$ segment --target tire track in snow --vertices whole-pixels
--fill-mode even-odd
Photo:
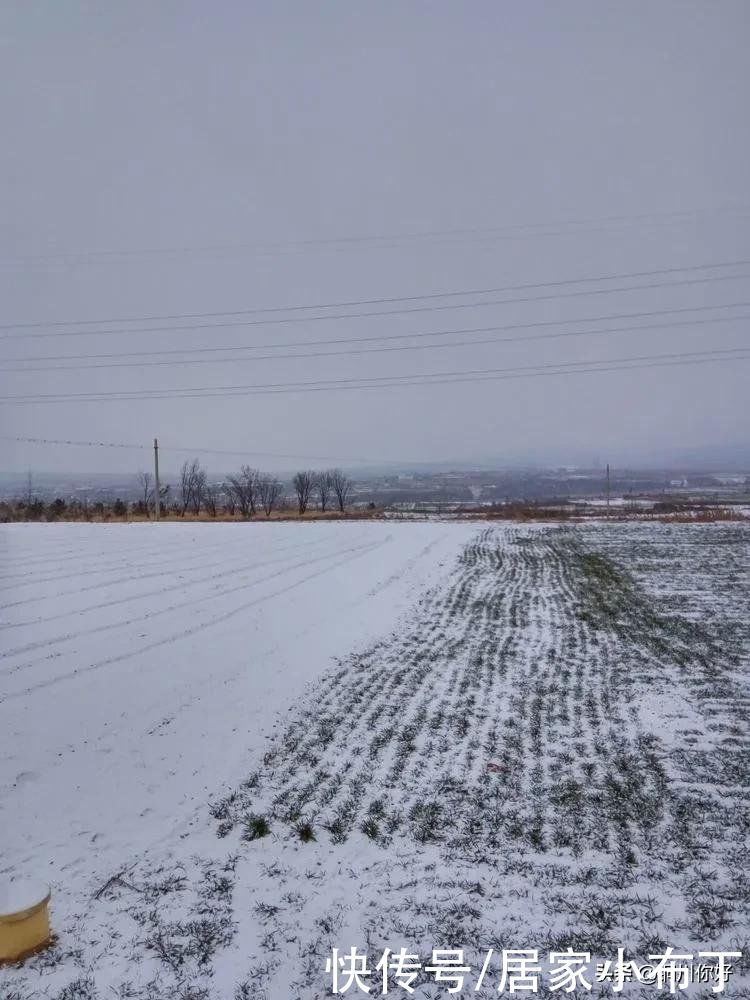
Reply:
[[[127,583],[139,583],[144,580],[165,576],[174,577],[175,573],[184,572],[199,572],[221,566],[220,572],[202,576],[198,579],[189,581],[181,580],[173,585],[123,597],[50,616],[37,618],[25,621],[0,624],[0,631],[12,628],[31,627],[70,617],[71,614],[80,615],[163,594],[203,585],[239,573],[251,572],[255,568],[271,564],[272,563],[247,563],[244,557],[241,563],[234,563],[223,560],[212,563],[199,563],[194,567],[168,567],[157,572],[138,574],[85,587],[78,590],[21,601],[11,605],[0,606],[2,610],[33,601],[48,601],[74,596],[92,590],[101,590],[111,586]],[[315,539],[307,542],[279,546],[275,551],[287,552],[307,549],[322,544],[327,539]]]
[[[0,653],[0,660],[82,638],[149,621],[154,618],[223,597],[236,591],[246,589],[264,582],[256,580],[244,587],[237,587],[235,580],[223,589],[216,589],[209,593],[199,595],[186,601],[176,603],[148,611],[144,614],[92,627],[27,644]],[[286,556],[281,559],[272,559],[261,563],[255,562],[250,570],[264,569],[269,566],[285,562],[294,556]],[[135,595],[114,602],[113,607],[147,595]],[[184,586],[174,586],[153,593],[167,593],[176,590],[183,590]],[[301,562],[289,568],[296,568],[308,562]],[[282,570],[271,576],[276,576],[287,571]],[[215,575],[219,578],[223,578],[225,573]],[[0,671],[1,676],[10,671]],[[66,614],[60,617],[66,618],[71,616]],[[336,555],[336,549],[331,555]],[[38,624],[32,621],[31,625]]]
[[[69,680],[76,679],[108,666],[128,660],[161,647],[190,637],[224,622],[241,613],[261,604],[285,594],[388,543],[392,536],[387,537],[364,546],[341,550],[341,554],[345,556],[285,587],[242,604],[207,621],[179,631],[130,651],[106,658],[97,662],[37,683],[17,692],[12,692],[0,698],[0,704],[12,700],[23,698],[37,691],[55,686]],[[285,575],[289,570],[313,565],[323,559],[302,562],[271,575],[251,586],[266,582],[276,576]]]

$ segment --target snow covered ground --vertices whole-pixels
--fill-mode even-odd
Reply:
[[[0,877],[44,873],[54,888],[55,946],[18,969],[0,971],[0,998],[237,1000],[323,997],[330,991],[324,965],[333,948],[359,948],[374,967],[384,948],[406,948],[427,965],[433,948],[462,948],[475,977],[467,977],[466,995],[496,996],[502,949],[581,950],[605,960],[621,946],[644,959],[665,949],[742,951],[726,994],[740,996],[750,960],[750,806],[748,799],[750,600],[750,529],[745,525],[592,524],[579,526],[361,522],[257,525],[3,526],[0,575]],[[416,997],[448,995],[422,971],[413,983]],[[488,977],[475,992],[476,974],[489,952]],[[611,996],[611,982],[593,986]]]
[[[238,781],[253,752],[261,746],[275,714],[338,656],[391,628],[422,587],[453,562],[470,532],[430,524],[404,530],[363,522],[347,524],[178,525],[15,525],[2,527],[0,585],[0,728],[3,735],[0,813],[4,868],[49,867],[52,879],[71,886],[123,850],[137,850],[166,839],[223,785]]]

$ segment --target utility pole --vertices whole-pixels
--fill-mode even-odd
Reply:
[[[159,522],[160,516],[160,490],[159,467],[158,442],[157,438],[154,438],[154,465],[155,487],[155,521]]]
[[[610,511],[610,467],[608,462],[606,468],[606,506],[607,516],[609,519]]]

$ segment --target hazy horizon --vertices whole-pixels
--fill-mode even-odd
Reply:
[[[554,473],[563,470],[604,473],[609,463],[613,479],[633,473],[672,474],[750,474],[750,448],[741,447],[698,450],[685,449],[666,456],[630,460],[594,455],[587,458],[582,455],[556,461],[552,458],[517,462],[494,461],[490,458],[471,460],[448,458],[439,461],[376,463],[340,463],[351,478],[365,480],[397,474],[431,475],[451,472],[471,474],[496,472],[510,475]],[[162,452],[160,459],[161,482],[177,482],[181,463],[196,458],[215,483],[237,472],[243,463],[275,475],[284,481],[290,481],[296,471],[304,468],[321,469],[331,467],[332,460],[324,457],[295,462],[290,459],[275,463],[262,456],[238,455],[234,458],[196,453],[165,457]],[[106,471],[94,467],[72,466],[57,471],[31,465],[18,469],[0,469],[0,481],[7,483],[25,483],[28,477],[40,484],[48,480],[62,482],[78,487],[97,480],[136,481],[140,472],[154,473],[152,454],[145,450],[134,455],[135,461],[121,463],[119,468]]]

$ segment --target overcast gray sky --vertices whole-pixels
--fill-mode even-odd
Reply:
[[[146,443],[157,433],[164,445],[241,451],[264,468],[287,468],[290,460],[257,457],[254,452],[369,459],[602,460],[624,461],[693,446],[743,445],[747,438],[748,352],[728,362],[664,365],[749,346],[747,332],[750,313],[750,264],[429,300],[415,297],[749,260],[749,4],[738,2],[486,2],[50,3],[5,1],[0,10],[0,302],[0,470],[124,470],[144,464],[136,453],[10,442],[15,437]],[[680,355],[628,371],[507,378],[509,368]],[[293,393],[287,383],[485,372],[439,383]],[[260,314],[248,310],[402,297],[412,301]],[[284,392],[206,396],[206,389],[282,384]],[[679,325],[542,339],[538,335],[669,322]],[[234,316],[121,323],[100,320],[231,312]],[[210,470],[231,469],[235,459],[205,456]],[[150,391],[159,398],[111,399],[109,393]],[[189,399],[169,396],[180,388],[198,390]],[[54,393],[55,402],[19,402]]]

